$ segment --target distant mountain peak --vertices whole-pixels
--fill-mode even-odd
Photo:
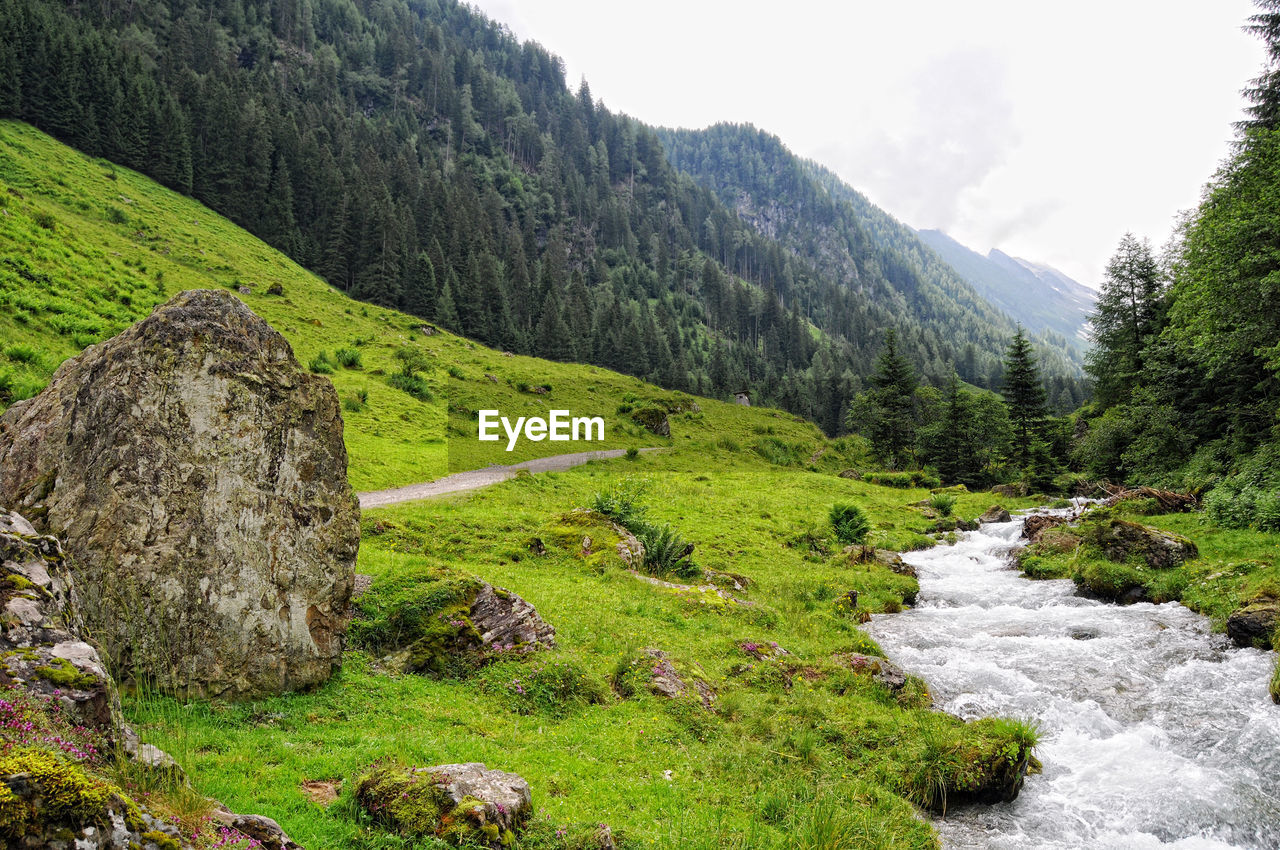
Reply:
[[[1049,331],[1063,336],[1080,350],[1088,345],[1088,317],[1092,313],[1097,297],[1097,292],[1050,265],[1013,256],[997,248],[992,248],[985,256],[967,247],[942,231],[927,229],[919,231],[920,237],[986,299],[1033,331]]]

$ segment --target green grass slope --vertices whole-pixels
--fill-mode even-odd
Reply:
[[[460,470],[595,446],[523,441],[515,452],[476,440],[477,410],[495,407],[511,418],[561,409],[606,417],[609,447],[662,446],[668,451],[509,480],[486,490],[366,512],[358,569],[373,580],[357,604],[342,674],[316,691],[243,704],[181,703],[162,696],[133,694],[125,710],[142,735],[176,755],[200,793],[214,795],[235,809],[269,814],[310,850],[438,846],[432,840],[399,838],[363,816],[352,803],[352,781],[372,760],[391,756],[419,765],[473,760],[522,774],[532,785],[537,815],[519,845],[526,849],[582,847],[557,829],[608,821],[627,847],[935,847],[936,838],[913,804],[952,799],[1025,756],[1034,735],[1016,722],[964,722],[930,709],[926,683],[915,680],[896,693],[842,661],[842,654],[881,652],[857,626],[865,617],[911,604],[915,579],[849,556],[834,538],[828,515],[834,503],[856,503],[871,521],[867,543],[894,550],[930,545],[940,526],[918,506],[928,491],[875,486],[837,474],[866,460],[858,440],[827,441],[812,424],[775,411],[680,396],[601,369],[505,355],[445,333],[424,335],[410,316],[356,304],[207,210],[122,169],[81,156],[24,125],[0,122],[0,385],[10,400],[35,393],[62,359],[116,332],[180,288],[249,286],[246,303],[286,334],[304,365],[343,348],[359,352],[359,367],[334,366],[331,377],[343,398],[352,480],[358,490],[401,485]],[[448,589],[474,575],[522,595],[557,629],[557,648],[440,678],[395,672],[383,659],[404,636],[432,629],[447,611]],[[702,575],[686,589],[649,583],[624,569],[607,527],[582,523],[571,512],[617,490],[635,492],[650,523],[666,524],[694,547],[693,560]],[[714,704],[657,698],[647,688],[649,646],[663,649],[681,672],[704,679],[718,693]],[[389,384],[407,348],[426,357],[427,402]],[[656,438],[634,416],[657,407],[668,415],[672,436]],[[955,515],[973,518],[990,504],[990,495],[961,493]],[[306,793],[313,782],[338,783],[343,794],[329,806]]]
[[[458,680],[386,673],[373,646],[350,650],[341,676],[315,693],[282,697],[249,706],[181,705],[163,698],[131,703],[129,712],[143,734],[177,756],[208,791],[234,806],[275,816],[307,847],[402,847],[351,815],[343,799],[327,810],[308,799],[302,784],[309,780],[347,780],[376,758],[395,757],[417,765],[474,760],[522,774],[534,789],[539,824],[552,830],[607,821],[630,847],[756,848],[825,847],[935,847],[935,837],[913,806],[946,787],[951,794],[1017,749],[1025,729],[1003,722],[964,723],[929,708],[926,683],[915,680],[897,695],[840,663],[840,654],[881,652],[857,626],[864,614],[898,610],[914,595],[915,579],[851,560],[832,537],[826,517],[833,502],[857,502],[873,522],[870,542],[890,546],[927,545],[930,520],[910,504],[928,496],[924,490],[894,490],[765,460],[752,449],[687,449],[513,479],[480,492],[366,512],[359,570],[373,576],[372,588],[357,604],[353,643],[431,606],[446,577],[474,573],[529,600],[557,630],[556,650],[498,663]],[[627,482],[648,484],[641,501],[653,521],[667,523],[695,546],[694,561],[711,574],[733,573],[747,588],[726,590],[741,603],[707,592],[656,587],[627,572],[602,528],[575,526],[566,515]],[[649,646],[665,650],[679,668],[702,676],[719,694],[713,706],[652,696],[643,687],[648,661],[630,693],[617,680]],[[959,516],[974,516],[989,504],[990,494],[965,494],[956,505]],[[535,832],[521,847],[578,847]],[[758,660],[750,648],[773,643],[789,654]],[[857,589],[857,607],[843,607],[840,596]],[[584,535],[597,541],[590,555],[581,549]]]
[[[622,448],[724,438],[752,446],[767,436],[791,444],[821,442],[816,427],[777,411],[746,409],[721,402],[691,399],[600,368],[506,356],[447,333],[423,336],[421,319],[355,302],[274,250],[206,208],[131,171],[82,155],[23,123],[0,121],[0,407],[39,391],[62,360],[124,329],[181,289],[248,287],[244,301],[287,337],[304,366],[325,354],[332,363],[331,379],[342,396],[352,483],[360,491],[435,479],[446,472],[591,448]],[[606,441],[590,445],[522,441],[512,453],[502,443],[478,442],[476,410],[495,407],[508,417],[543,415],[553,408],[607,419]],[[423,375],[433,398],[424,402],[388,385],[386,378],[402,368],[395,354],[405,348],[420,350],[433,366]],[[630,413],[656,403],[674,410],[672,440],[658,439],[635,423]],[[360,368],[345,368],[336,362],[339,348],[360,352]],[[276,284],[283,295],[266,294]]]
[[[360,411],[345,410],[351,481],[358,490],[438,477],[446,468],[444,378],[438,370],[425,378],[436,391],[433,401],[422,402],[388,385],[379,374],[397,370],[396,350],[414,343],[416,325],[406,316],[357,304],[210,210],[130,171],[82,155],[24,124],[0,121],[0,403],[27,397],[41,389],[59,363],[88,345],[114,335],[182,289],[249,287],[241,299],[286,336],[304,367],[323,352],[344,348],[360,352],[360,369],[336,367],[331,379],[348,406],[368,393]],[[267,295],[271,286],[280,285],[283,295]]]

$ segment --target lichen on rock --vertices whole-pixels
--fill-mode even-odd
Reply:
[[[189,847],[173,826],[154,817],[110,783],[89,773],[79,764],[53,751],[35,747],[24,747],[6,751],[0,758],[0,833],[10,848],[75,848],[79,850],[178,850]]]
[[[78,723],[103,734],[108,741],[116,739],[123,724],[117,691],[97,650],[81,638],[83,626],[76,605],[76,589],[65,554],[57,538],[37,534],[31,524],[18,514],[0,512],[0,657],[0,684],[17,686],[30,693],[57,700],[63,711]]]
[[[208,696],[240,697],[313,686],[326,680],[341,661],[345,617],[359,537],[358,508],[345,476],[347,460],[337,396],[329,381],[303,372],[284,338],[227,291],[182,292],[135,326],[63,363],[43,393],[13,405],[0,418],[0,502],[25,511],[41,531],[61,537],[80,589],[82,615],[118,674],[146,676],[163,688]]]

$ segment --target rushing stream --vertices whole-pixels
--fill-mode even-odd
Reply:
[[[997,714],[1036,720],[1040,724],[1043,774],[1029,777],[1019,798],[1012,803],[954,811],[936,822],[945,848],[1110,848],[1126,850],[1153,848],[1280,848],[1280,710],[1266,694],[1273,661],[1270,652],[1233,648],[1224,636],[1210,633],[1206,619],[1177,604],[1117,606],[1076,597],[1071,581],[1031,581],[1009,566],[1009,553],[1019,542],[1022,519],[967,534],[956,544],[903,555],[918,568],[921,591],[917,607],[901,614],[875,617],[868,629],[895,662],[931,683],[938,707],[966,718]]]

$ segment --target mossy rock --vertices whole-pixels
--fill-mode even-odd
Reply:
[[[11,841],[25,839],[25,846],[53,846],[56,835],[79,839],[87,829],[127,832],[133,846],[148,850],[175,850],[189,846],[181,842],[173,828],[150,816],[116,786],[87,772],[83,766],[67,759],[59,753],[37,747],[21,747],[0,755],[0,833]],[[37,836],[47,836],[50,840],[41,844]]]
[[[700,665],[676,660],[660,649],[647,648],[632,656],[625,656],[617,663],[611,682],[616,693],[624,699],[641,692],[647,692],[659,697],[671,700],[690,699],[697,701],[704,708],[709,708],[716,699],[716,693],[707,681],[708,677]]]
[[[654,406],[649,406],[632,411],[630,415],[632,420],[655,436],[670,437],[670,426],[667,411],[660,407]]]
[[[1100,560],[1086,560],[1072,577],[1082,594],[1094,598],[1124,604],[1130,604],[1147,600],[1150,595],[1146,587],[1149,576],[1146,571],[1131,565]]]
[[[1075,551],[1085,539],[1079,529],[1063,525],[1046,529],[1041,532],[1035,547],[1040,552],[1046,552],[1065,553]]]
[[[409,838],[435,837],[459,846],[507,847],[514,842],[516,830],[526,821],[532,809],[532,798],[528,784],[516,774],[487,769],[484,764],[475,763],[442,765],[420,768],[389,761],[374,765],[355,781],[355,800],[383,826]]]
[[[350,627],[352,644],[371,651],[390,655],[394,667],[405,671],[440,678],[455,678],[467,675],[478,666],[482,638],[470,620],[471,606],[485,584],[478,579],[443,571],[426,577],[414,577],[386,587],[375,586],[355,603],[357,614]]]
[[[83,672],[77,669],[71,662],[64,658],[52,657],[48,665],[37,666],[34,671],[37,676],[48,681],[62,689],[75,690],[86,690],[94,687],[100,682],[99,678],[91,673]]]
[[[597,573],[620,566],[638,568],[643,560],[643,549],[632,535],[598,511],[574,510],[557,517],[550,522],[541,536],[546,542],[578,559]]]
[[[1091,525],[1092,540],[1110,561],[1122,562],[1139,559],[1152,569],[1166,569],[1175,567],[1197,556],[1198,550],[1192,541],[1174,533],[1119,519],[1110,519]]]
[[[988,805],[1013,801],[1019,795],[1027,774],[1039,770],[1040,764],[1034,757],[1035,734],[1019,724],[1004,720],[988,718],[964,724],[930,730],[921,742],[921,752],[906,776],[903,789],[911,799],[928,810],[943,814],[952,809],[971,804]]]
[[[1227,634],[1239,647],[1254,646],[1265,649],[1272,648],[1280,649],[1280,645],[1274,639],[1280,626],[1280,602],[1274,599],[1264,598],[1249,603],[1239,608],[1230,615],[1227,621]]]

